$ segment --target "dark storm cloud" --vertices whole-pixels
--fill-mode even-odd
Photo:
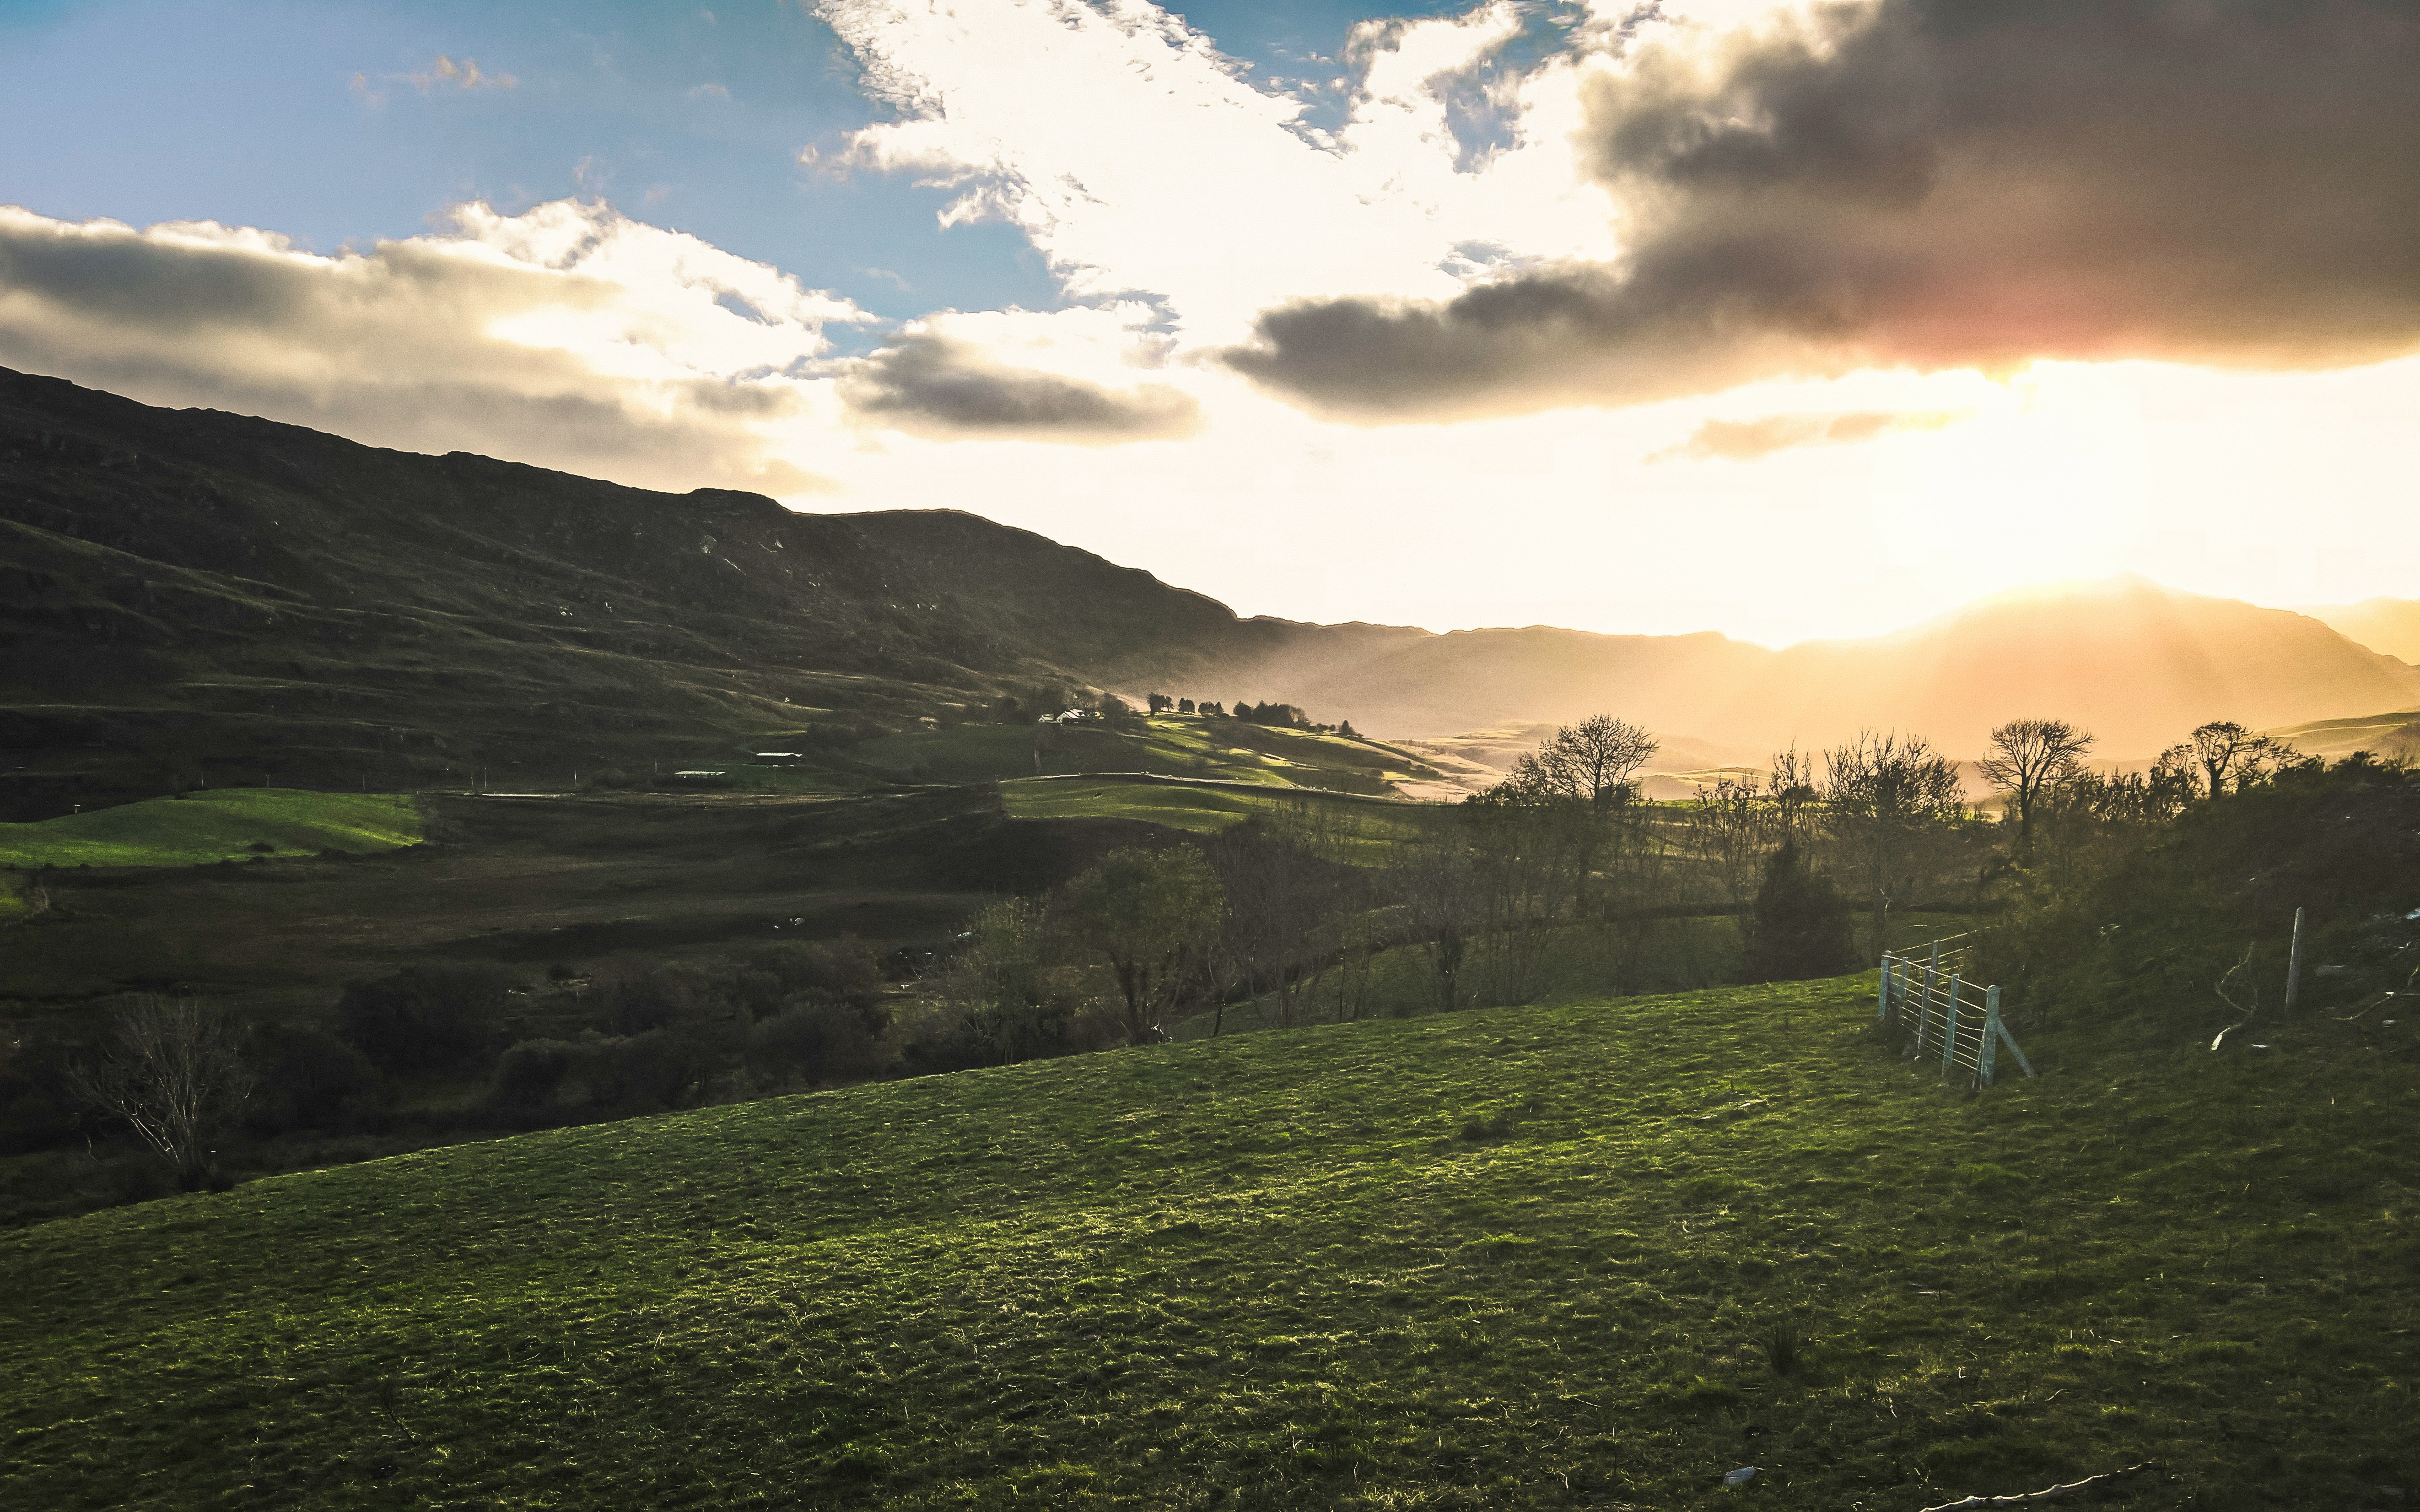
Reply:
[[[1191,433],[1199,424],[1198,404],[1189,396],[1168,386],[1148,384],[1120,392],[1051,373],[991,365],[964,345],[934,335],[914,335],[862,361],[842,383],[841,392],[854,411],[902,429],[947,436],[991,436],[1099,443],[1170,438]]]
[[[1832,374],[1869,365],[2006,367],[2036,357],[2169,359],[2231,366],[2304,369],[2382,359],[2420,347],[2420,14],[2410,0],[1875,0],[1826,8],[1698,51],[1650,48],[1589,96],[1585,161],[1623,207],[1626,252],[1619,263],[1543,269],[1433,304],[1356,299],[1309,301],[1264,313],[1254,344],[1226,355],[1246,375],[1312,408],[1370,421],[1525,410],[1569,403],[1629,403],[1705,392],[1756,378]]]

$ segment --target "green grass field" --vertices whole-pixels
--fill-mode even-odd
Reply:
[[[266,788],[201,791],[182,799],[158,798],[33,823],[0,824],[0,864],[30,869],[44,866],[176,867],[277,854],[314,854],[328,848],[361,854],[416,844],[424,835],[421,813],[412,797],[398,795],[322,793]]]
[[[1041,753],[1040,774],[1134,772],[1374,795],[1384,794],[1390,779],[1411,776],[1417,764],[1404,752],[1375,744],[1228,719],[1168,715],[1151,717],[1130,732],[1083,724],[1055,729],[1047,736],[1051,748]],[[1017,724],[964,726],[888,735],[853,748],[852,755],[878,768],[920,780],[965,784],[1036,776],[1035,726]]]
[[[1029,779],[1005,781],[1000,784],[1004,810],[1013,818],[1052,819],[1102,817],[1135,819],[1197,833],[1212,833],[1257,814],[1274,813],[1277,805],[1235,790],[1131,782],[1094,782],[1076,780]]]
[[[2095,1064],[2082,1040],[2029,1045],[2047,1074],[1966,1097],[1886,1052],[1868,1031],[1869,980],[1847,980],[1262,1034],[917,1080],[457,1147],[64,1220],[0,1238],[3,1500],[19,1506],[506,1507],[1915,1507],[2161,1459],[2144,1506],[2356,1505],[2411,1473],[2419,1158],[2405,1134],[2420,1105],[2410,1061],[2366,1051],[2371,1032],[2319,1019],[2257,1055],[2210,1056],[2194,1043]]]
[[[1378,864],[1389,858],[1393,845],[1418,838],[1429,810],[1410,805],[1398,806],[1308,789],[1273,787],[1264,790],[1205,787],[1148,781],[1031,779],[1000,783],[1003,810],[1013,818],[1051,819],[1105,818],[1134,819],[1196,833],[1210,834],[1254,816],[1284,825],[1306,813],[1318,813],[1328,826],[1344,858],[1357,864]]]

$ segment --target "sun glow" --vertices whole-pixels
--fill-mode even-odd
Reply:
[[[2143,546],[2147,460],[2137,396],[2128,386],[2089,366],[2043,363],[1989,389],[1964,422],[1899,440],[1874,491],[1884,556],[1894,567],[1937,579],[1957,596],[2038,581],[2089,577],[2125,570]]]

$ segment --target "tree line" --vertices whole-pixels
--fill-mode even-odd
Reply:
[[[616,962],[585,980],[555,967],[550,1024],[512,1023],[531,986],[498,966],[427,964],[348,987],[327,1024],[251,1023],[190,1000],[136,1004],[85,1045],[12,1046],[6,1136],[35,1149],[96,1113],[151,1149],[180,1186],[212,1184],[223,1141],[298,1131],[379,1131],[415,1121],[396,1110],[401,1090],[449,1079],[484,1088],[458,1115],[467,1127],[519,1127],[637,1113],[842,1081],[996,1064],[1200,1033],[1529,1002],[1544,989],[1558,953],[1586,943],[1599,992],[1826,976],[1856,968],[1881,950],[1892,913],[1925,904],[2026,910],[2106,874],[2189,810],[2317,769],[2289,748],[2227,721],[2202,725],[2139,773],[2093,770],[2090,733],[2057,718],[2021,718],[1997,727],[1976,771],[2002,798],[1996,819],[1968,802],[1961,765],[1917,735],[1867,733],[1814,756],[1785,748],[1761,771],[1726,771],[1682,801],[1650,802],[1640,778],[1660,744],[1644,727],[1604,714],[1559,728],[1487,790],[1456,804],[1374,806],[1295,793],[1223,831],[1113,851],[1050,893],[1001,899],[978,910],[954,948],[928,965],[851,943],[767,946],[681,962]],[[1735,921],[1734,954],[1708,953],[1706,924]]]

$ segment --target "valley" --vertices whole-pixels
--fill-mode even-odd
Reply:
[[[1882,640],[1790,647],[1538,629],[1450,632],[1257,620],[1076,549],[950,511],[802,516],[745,494],[658,495],[470,456],[422,457],[11,376],[0,379],[8,679],[0,719],[0,1280],[11,1287],[8,1483],[46,1504],[577,1505],[1728,1505],[1723,1476],[1808,1504],[2009,1490],[2132,1467],[2195,1506],[2385,1494],[2408,1414],[2412,1080],[2414,670],[2305,617],[2120,580],[1990,603]],[[1875,954],[1942,941],[2005,1010],[2032,1071],[1989,1084],[1875,1018]],[[98,1097],[89,1068],[174,1024],[222,1075],[205,1145],[151,1140]],[[2311,968],[2290,1021],[2273,989],[2307,912]],[[2028,699],[2089,717],[2092,733],[2018,717]]]

